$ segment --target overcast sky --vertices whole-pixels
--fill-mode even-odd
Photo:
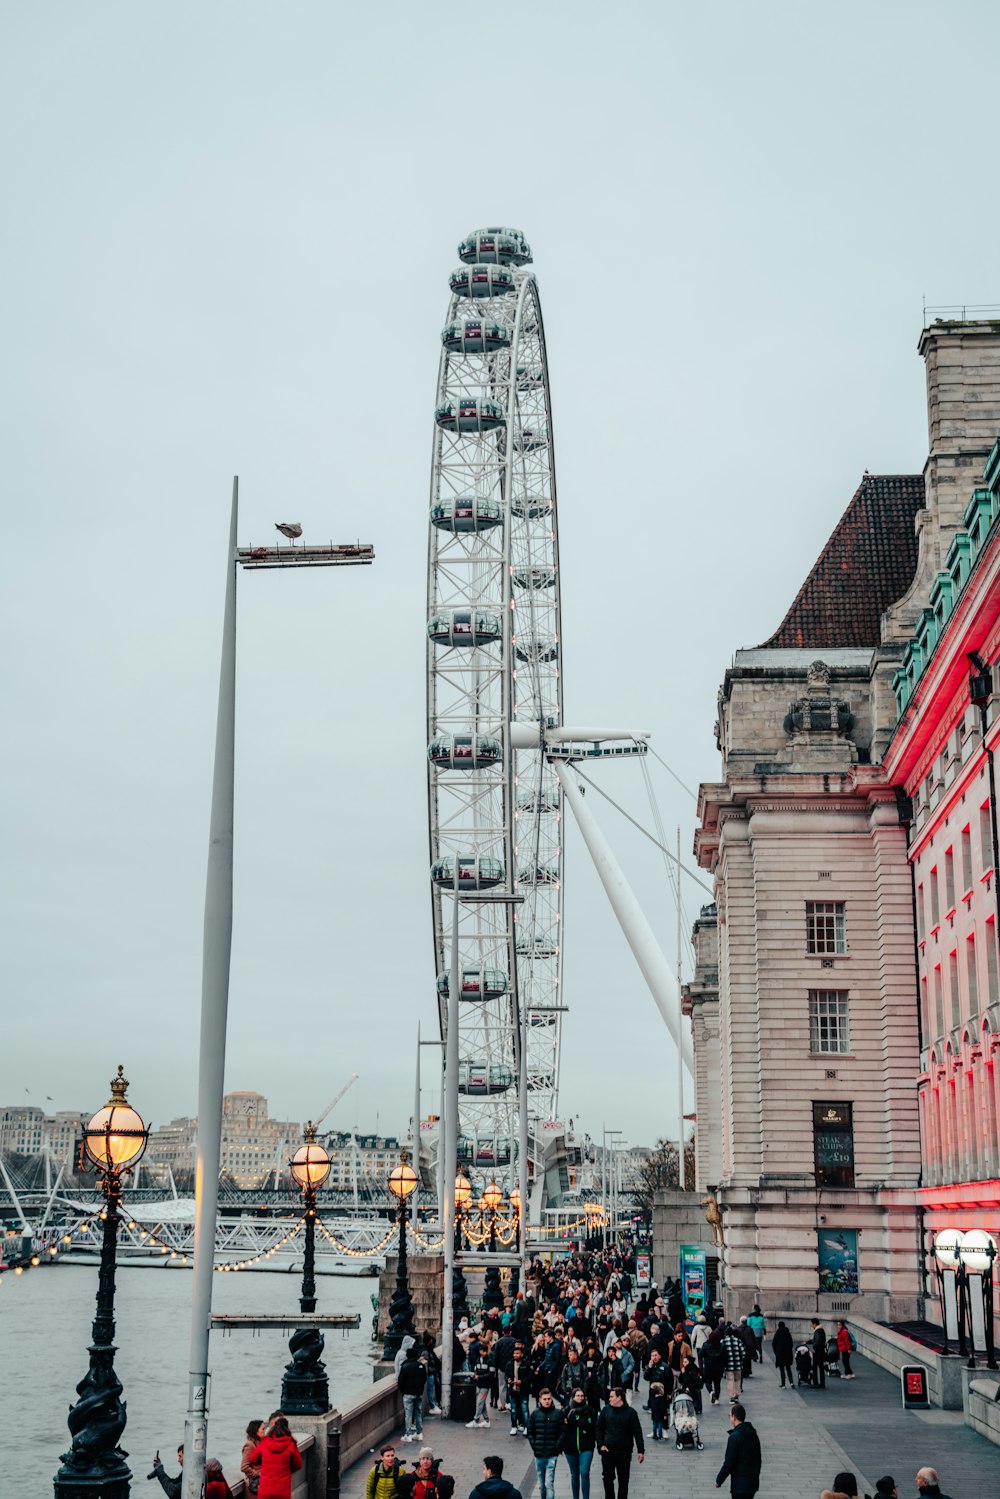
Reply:
[[[204,883],[230,487],[240,474],[243,542],[272,541],[274,520],[302,520],[308,538],[374,542],[374,568],[241,576],[235,918],[227,1086],[260,1090],[281,1118],[316,1114],[353,1070],[362,1077],[330,1123],[402,1130],[411,1112],[415,1029],[436,1026],[428,870],[423,676],[428,482],[439,337],[459,238],[485,222],[521,226],[534,248],[549,343],[559,487],[566,717],[642,728],[687,787],[716,778],[715,693],[734,651],[772,633],[865,470],[920,471],[928,446],[919,339],[924,294],[930,303],[999,303],[995,4],[568,4],[175,4],[8,5],[0,33],[3,347],[3,1034],[0,1101],[96,1109],[121,1059],[137,1106],[155,1124],[195,1111]],[[565,863],[563,1115],[642,1144],[672,1128],[674,1051],[571,825]],[[661,856],[597,797],[598,814],[673,962],[675,919]],[[659,813],[690,851],[695,803],[654,763]],[[607,765],[601,783],[648,827],[653,821],[637,766]],[[688,919],[708,896],[687,881]]]

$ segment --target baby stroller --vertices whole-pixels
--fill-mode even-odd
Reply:
[[[684,1392],[678,1392],[673,1397],[671,1403],[671,1423],[674,1430],[677,1450],[687,1447],[700,1451],[704,1449],[700,1438],[699,1427],[693,1399],[690,1395]]]
[[[826,1349],[825,1366],[828,1377],[841,1378],[840,1357],[840,1352],[835,1338],[830,1338],[827,1342]]]
[[[797,1347],[795,1355],[795,1364],[797,1376],[798,1385],[810,1384],[812,1375],[812,1352],[809,1346],[804,1342]]]

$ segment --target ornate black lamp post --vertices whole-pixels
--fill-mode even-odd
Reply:
[[[128,1082],[119,1065],[108,1104],[93,1116],[83,1134],[83,1152],[97,1170],[106,1205],[102,1215],[104,1224],[96,1306],[88,1371],[76,1388],[79,1398],[67,1418],[72,1443],[53,1482],[56,1499],[129,1499],[131,1473],[126,1462],[127,1453],[117,1445],[126,1425],[126,1406],[121,1397],[123,1388],[114,1371],[114,1318],[115,1262],[123,1174],[131,1172],[145,1150],[149,1132],[139,1114],[126,1102]]]
[[[960,1254],[967,1276],[970,1280],[978,1278],[982,1309],[987,1369],[994,1371],[998,1368],[996,1353],[993,1308],[993,1273],[998,1251],[995,1239],[984,1230],[974,1229],[964,1233]],[[970,1347],[973,1340],[971,1335],[972,1319],[972,1289],[970,1285],[969,1292],[970,1332]]]
[[[516,1221],[515,1245],[519,1253],[524,1254],[524,1228],[521,1207],[521,1198],[519,1189],[515,1186],[509,1194],[509,1202]],[[520,1267],[516,1264],[511,1270],[508,1292],[512,1299],[517,1297],[519,1289]]]
[[[408,1152],[402,1151],[400,1162],[387,1179],[389,1190],[398,1202],[399,1244],[395,1290],[388,1309],[389,1321],[384,1344],[383,1360],[393,1360],[405,1335],[416,1336],[413,1324],[414,1310],[408,1283],[407,1270],[406,1237],[407,1202],[417,1185],[417,1176],[409,1162]]]
[[[480,1200],[481,1221],[489,1220],[489,1250],[495,1253],[497,1246],[497,1214],[503,1199],[502,1191],[495,1181],[491,1181],[483,1191]],[[500,1310],[503,1305],[503,1294],[501,1286],[499,1266],[491,1262],[486,1269],[482,1302],[483,1309],[487,1311]]]
[[[290,1414],[324,1414],[330,1407],[328,1379],[321,1358],[325,1344],[324,1336],[317,1327],[296,1329],[288,1343],[293,1361],[286,1367],[282,1382],[281,1409]],[[330,1157],[324,1147],[318,1143],[312,1123],[308,1121],[304,1130],[304,1143],[296,1152],[290,1164],[291,1176],[302,1191],[305,1210],[305,1243],[300,1303],[301,1313],[313,1313],[316,1308],[315,1253],[316,1192],[327,1182],[331,1169]]]
[[[463,1247],[463,1218],[472,1200],[472,1186],[470,1180],[460,1171],[455,1180],[455,1250],[460,1251]]]
[[[463,1247],[463,1219],[472,1201],[472,1186],[470,1180],[460,1171],[455,1180],[455,1250],[460,1251]],[[461,1264],[454,1264],[452,1275],[452,1292],[453,1316],[456,1326],[462,1317],[469,1317],[468,1290]]]

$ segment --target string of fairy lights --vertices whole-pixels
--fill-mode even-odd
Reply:
[[[55,1241],[42,1244],[26,1261],[8,1268],[16,1276],[22,1276],[26,1270],[50,1263],[73,1249],[94,1247],[82,1236],[98,1237],[107,1214],[102,1210],[93,1222],[86,1217],[70,1228],[62,1230]],[[498,1214],[494,1223],[487,1212],[463,1217],[461,1232],[472,1248],[481,1248],[495,1239],[497,1245],[506,1248],[516,1242],[520,1217],[515,1213],[508,1218]],[[262,1264],[295,1241],[304,1229],[307,1219],[305,1213],[286,1233],[267,1247],[240,1258],[228,1260],[213,1266],[216,1273],[233,1273]],[[398,1232],[398,1225],[392,1224],[379,1242],[363,1249],[353,1248],[340,1240],[318,1217],[315,1225],[333,1249],[346,1258],[364,1260],[379,1255]],[[167,1242],[153,1229],[140,1229],[139,1223],[123,1217],[123,1223],[130,1233],[139,1230],[138,1244],[147,1251],[158,1250],[160,1255],[183,1266],[189,1265],[192,1257]],[[563,1236],[584,1225],[592,1230],[600,1225],[603,1215],[599,1208],[593,1208],[572,1221],[562,1224],[528,1226],[531,1236]],[[406,1225],[409,1236],[423,1250],[433,1252],[443,1247],[444,1236],[434,1239],[426,1238],[412,1222]],[[7,1241],[18,1236],[14,1231],[8,1231]]]

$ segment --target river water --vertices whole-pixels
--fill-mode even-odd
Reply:
[[[17,1276],[6,1272],[0,1291],[0,1344],[3,1372],[2,1492],[33,1498],[52,1494],[51,1481],[70,1442],[65,1416],[86,1369],[97,1285],[97,1268],[64,1261]],[[129,1419],[121,1444],[130,1453],[134,1496],[161,1494],[158,1485],[145,1489],[153,1455],[159,1449],[168,1472],[176,1472],[176,1447],[182,1440],[186,1406],[192,1276],[185,1270],[118,1266],[116,1296],[116,1369],[124,1387]],[[248,1421],[265,1417],[280,1404],[281,1377],[289,1356],[286,1330],[212,1332],[209,1431],[209,1455],[219,1456],[229,1477],[239,1474],[239,1455]],[[360,1312],[361,1326],[355,1331],[326,1330],[325,1358],[333,1406],[371,1383],[375,1346],[371,1340],[371,1293],[378,1288],[378,1278],[318,1276],[318,1312]],[[300,1275],[244,1271],[214,1277],[214,1312],[275,1312],[297,1310]]]

